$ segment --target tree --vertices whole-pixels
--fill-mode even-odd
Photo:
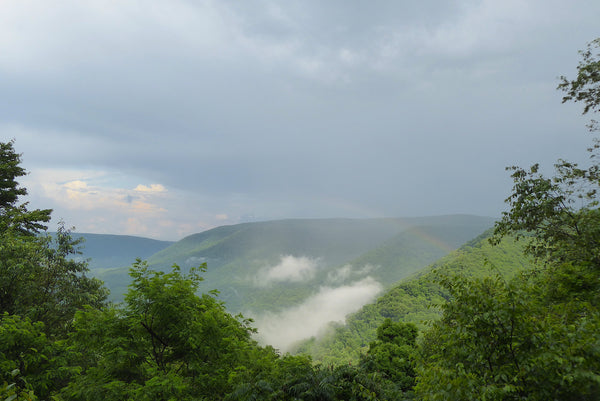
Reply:
[[[86,276],[87,263],[74,261],[71,256],[77,253],[79,242],[72,239],[68,230],[61,223],[55,236],[40,235],[40,230],[46,230],[44,223],[49,222],[51,215],[50,209],[28,211],[26,203],[19,204],[20,197],[27,194],[27,190],[19,185],[17,179],[25,175],[26,171],[20,166],[21,156],[14,151],[14,141],[0,143],[0,312],[27,317],[33,321],[43,321],[46,333],[50,335],[64,335],[76,310],[86,305],[100,307],[105,303],[107,292],[100,281]]]
[[[411,391],[414,385],[416,376],[414,363],[416,342],[418,331],[415,325],[410,323],[394,322],[390,319],[386,319],[383,324],[378,327],[377,332],[377,340],[371,343],[367,354],[362,358],[360,366],[367,371],[372,373],[376,372],[382,374],[384,378],[394,383],[398,389],[404,392]]]
[[[557,88],[567,93],[563,98],[563,103],[568,101],[581,102],[585,103],[583,115],[590,111],[595,112],[600,111],[600,37],[589,43],[585,51],[580,51],[582,58],[577,68],[578,72],[576,80],[568,80],[565,76],[561,76],[561,82]]]
[[[86,275],[88,270],[86,263],[72,259],[71,255],[77,252],[76,246],[78,242],[71,239],[70,232],[61,225],[55,236],[34,236],[10,230],[0,231],[0,312],[27,317],[34,321],[42,321],[47,334],[53,336],[61,336],[65,335],[76,311],[86,305],[100,309],[105,303],[108,292],[99,280]]]
[[[30,319],[4,313],[0,318],[0,382],[9,383],[10,388],[17,399],[29,399],[34,394],[42,399],[48,399],[52,393],[57,391],[77,372],[67,366],[66,359],[68,351],[65,343],[53,341],[46,336],[43,323],[39,322],[32,322]]]
[[[47,399],[68,382],[72,371],[65,367],[67,350],[64,343],[76,311],[88,305],[94,308],[102,308],[105,304],[107,292],[100,281],[86,276],[87,263],[74,261],[71,257],[77,251],[78,241],[74,241],[61,223],[55,236],[40,233],[50,219],[51,209],[29,211],[26,203],[20,203],[20,198],[28,192],[18,184],[17,179],[25,175],[25,170],[20,166],[21,158],[15,151],[12,142],[0,143],[0,380],[7,385],[3,390],[8,398],[31,399],[37,396]]]
[[[527,241],[526,253],[537,259],[538,266],[508,282],[501,277],[477,279],[461,277],[441,276],[438,281],[449,291],[451,298],[443,307],[442,318],[427,332],[423,343],[420,376],[415,390],[425,400],[483,399],[496,400],[595,400],[600,398],[600,344],[597,334],[600,330],[600,211],[597,197],[600,180],[600,165],[593,163],[599,146],[597,141],[592,150],[592,164],[587,169],[561,159],[557,164],[555,176],[548,178],[541,174],[537,163],[528,170],[512,166],[514,184],[512,193],[506,200],[510,208],[496,224],[492,243],[498,243],[504,236],[511,235]],[[579,74],[577,80],[569,81],[565,77],[559,88],[568,92],[563,100],[585,101],[584,114],[590,111],[599,111],[600,95],[598,88],[600,65],[590,46],[600,46],[598,39],[589,45],[578,68]]]
[[[14,141],[0,142],[0,230],[14,230],[22,234],[26,234],[33,235],[47,228],[44,224],[50,220],[52,210],[50,209],[27,211],[27,203],[18,204],[19,197],[27,195],[27,190],[19,185],[17,179],[27,174],[25,170],[20,166],[21,162],[21,155],[16,153],[14,149]]]
[[[248,320],[228,314],[223,305],[211,294],[196,295],[204,266],[193,268],[184,275],[176,264],[168,273],[149,270],[144,262],[138,260],[129,271],[132,278],[124,305],[103,310],[88,309],[77,313],[71,340],[79,355],[75,363],[82,363],[82,375],[70,383],[63,393],[66,399],[83,400],[111,399],[161,400],[174,399],[222,399],[244,379],[256,377],[262,369],[268,369],[277,356],[272,348],[261,349],[250,336],[253,331]]]

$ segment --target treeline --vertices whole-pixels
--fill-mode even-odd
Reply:
[[[383,320],[368,347],[354,365],[314,365],[308,356],[280,355],[274,348],[259,346],[252,338],[252,322],[229,314],[213,293],[196,294],[204,266],[183,273],[176,265],[168,272],[152,271],[140,260],[130,270],[131,282],[123,304],[113,305],[106,302],[106,291],[99,281],[87,277],[85,264],[68,259],[78,246],[63,227],[54,241],[41,234],[50,218],[50,210],[29,210],[17,200],[27,192],[15,181],[25,174],[12,142],[0,143],[0,400],[403,400],[600,400],[600,214],[598,195],[600,164],[596,163],[600,141],[591,148],[592,164],[585,168],[561,159],[552,178],[540,174],[537,164],[528,169],[511,167],[515,187],[507,201],[509,209],[495,227],[490,244],[515,236],[525,244],[525,256],[537,262],[511,278],[500,273],[487,276],[467,275],[460,269],[435,269],[430,275],[443,293],[440,317],[420,333],[413,323]],[[563,79],[559,88],[565,91],[564,100],[585,102],[584,113],[600,111],[600,64],[597,39],[583,53],[576,80]],[[381,310],[395,317],[400,306],[388,303]],[[404,291],[416,291],[420,288],[400,287]],[[590,130],[598,130],[593,121]]]

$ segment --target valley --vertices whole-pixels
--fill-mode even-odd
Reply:
[[[343,325],[346,317],[391,289],[396,282],[415,274],[493,226],[492,218],[466,215],[449,215],[428,217],[372,219],[296,219],[248,223],[220,227],[189,236],[173,243],[130,237],[118,237],[86,234],[82,258],[90,258],[91,273],[105,282],[115,303],[121,301],[130,281],[129,266],[138,257],[146,259],[150,268],[165,271],[175,263],[185,271],[206,262],[207,270],[202,274],[205,280],[200,285],[201,293],[216,289],[230,314],[242,313],[253,320],[258,332],[257,337],[263,344],[271,344],[282,351],[294,351],[298,343],[320,335],[330,327]],[[113,260],[106,257],[94,259],[100,248],[103,255],[113,255]],[[315,347],[301,348],[319,354]]]

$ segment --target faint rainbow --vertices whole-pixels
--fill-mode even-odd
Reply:
[[[327,197],[325,200],[327,204],[338,210],[354,215],[362,216],[362,218],[391,218],[384,213],[375,209],[366,207],[360,204],[339,198]],[[450,252],[456,249],[456,247],[443,241],[437,237],[426,232],[419,226],[411,226],[411,223],[403,222],[403,218],[399,217],[390,217],[393,219],[397,219],[402,225],[406,225],[408,233],[447,252]]]
[[[414,236],[423,240],[426,242],[431,244],[447,252],[450,252],[456,249],[456,247],[443,241],[439,238],[434,236],[427,232],[423,231],[423,227],[417,226],[413,226],[406,231],[414,235]]]

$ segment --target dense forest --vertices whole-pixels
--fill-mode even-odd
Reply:
[[[352,363],[328,361],[316,364],[308,355],[282,355],[271,346],[260,346],[253,338],[252,322],[239,315],[231,315],[213,292],[198,292],[206,265],[184,270],[175,265],[167,272],[153,270],[141,259],[129,269],[130,281],[123,303],[115,305],[107,301],[108,293],[100,280],[90,277],[86,263],[72,258],[78,244],[63,226],[54,237],[45,233],[51,210],[31,210],[20,200],[28,191],[17,182],[25,173],[13,142],[0,143],[0,400],[402,400],[600,400],[600,211],[598,201],[600,172],[598,139],[590,149],[591,163],[587,168],[559,159],[553,177],[543,176],[537,164],[529,168],[510,167],[515,186],[507,199],[508,209],[487,238],[480,238],[411,280],[400,283],[374,305],[359,312],[348,327],[371,314],[375,325],[372,342],[357,344],[365,350],[352,357]],[[584,114],[600,112],[600,40],[593,41],[583,53],[576,79],[561,78],[559,89],[565,92],[563,100],[584,103]],[[505,269],[503,263],[513,259],[517,250],[523,260],[518,271]],[[421,306],[399,305],[400,293],[411,295]],[[427,316],[421,300],[438,306]],[[472,263],[487,264],[488,268],[474,269]],[[349,347],[356,347],[355,339],[348,337]],[[589,130],[598,131],[595,120]],[[407,318],[413,312],[418,319]]]

